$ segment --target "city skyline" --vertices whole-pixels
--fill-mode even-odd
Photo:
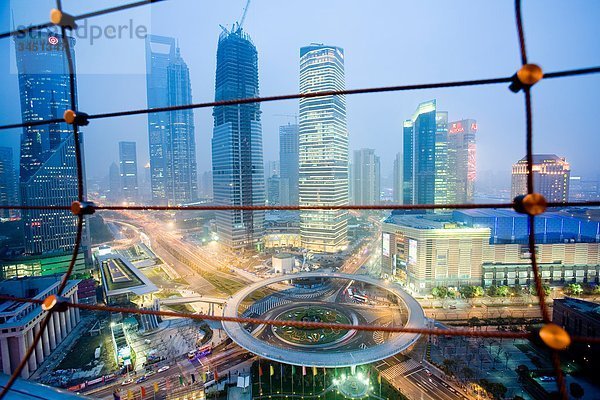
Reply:
[[[396,71],[396,55],[382,51],[382,45],[370,34],[363,40],[355,40],[366,31],[355,32],[336,22],[336,31],[318,21],[311,22],[311,35],[302,30],[281,29],[285,45],[280,45],[267,33],[284,25],[283,19],[268,29],[260,23],[265,8],[276,15],[283,12],[284,6],[258,2],[250,9],[246,24],[263,56],[261,70],[263,95],[297,92],[297,66],[293,61],[297,48],[313,40],[335,42],[345,47],[347,59],[347,87],[449,80],[463,78],[511,75],[518,64],[517,51],[513,39],[512,6],[454,5],[440,4],[436,7],[382,3],[380,9],[390,11],[380,15],[387,20],[393,15],[414,15],[423,7],[433,10],[432,20],[464,18],[471,23],[449,29],[449,42],[437,57],[419,50],[423,63],[402,63],[400,76],[385,71]],[[503,172],[505,181],[509,182],[511,165],[524,152],[524,142],[520,135],[525,125],[519,102],[503,85],[474,89],[451,89],[421,93],[348,96],[350,148],[374,147],[381,158],[383,175],[392,170],[394,154],[401,148],[401,140],[397,133],[402,127],[396,115],[408,115],[417,103],[435,97],[446,105],[445,109],[458,119],[468,116],[477,119],[484,135],[479,138],[478,173],[481,179],[488,179],[487,171]],[[582,51],[598,31],[598,27],[590,22],[591,11],[577,4],[568,7],[574,21],[564,21],[564,4],[552,1],[542,10],[535,9],[532,4],[524,3],[528,42],[536,49],[535,60],[547,71],[599,63],[595,53]],[[151,27],[153,33],[177,37],[188,64],[196,102],[212,99],[215,43],[211,40],[220,30],[218,24],[231,21],[241,13],[243,1],[213,7],[208,5],[198,14],[198,6],[183,0],[192,12],[183,18],[202,18],[197,40],[183,27],[176,28],[163,21],[176,13],[176,8],[168,3],[159,5]],[[115,46],[119,54],[131,54],[126,62],[140,62],[140,75],[78,75],[82,107],[88,112],[145,107],[144,44],[140,42],[107,43],[102,47],[93,47],[83,41],[78,42],[78,67],[85,72],[91,63],[101,65],[108,45]],[[589,80],[570,78],[569,85],[549,82],[539,86],[534,105],[538,111],[534,129],[544,133],[550,141],[536,141],[536,153],[550,153],[558,151],[548,143],[553,140],[566,148],[561,152],[572,161],[576,175],[595,175],[594,160],[591,150],[599,138],[591,136],[592,145],[582,149],[561,139],[561,118],[592,109],[587,88],[599,79],[591,76]],[[135,140],[140,150],[140,166],[148,161],[145,118],[131,118],[93,124],[85,129],[91,134],[85,146],[96,147],[100,136],[110,141]],[[276,159],[278,127],[283,121],[274,114],[294,114],[295,102],[263,105],[263,123],[265,138],[265,160]],[[195,117],[199,171],[208,171],[210,166],[210,111],[197,111]],[[88,177],[104,176],[111,161],[93,154],[87,154]],[[341,2],[332,2],[322,7],[325,14],[339,13],[340,19],[357,17],[356,11]],[[26,12],[14,4],[16,23],[39,22],[48,17],[36,9]],[[549,27],[559,23],[565,27],[564,36],[551,49],[544,39],[549,33]],[[562,88],[575,91],[569,95],[583,100],[577,107],[559,95],[550,106],[549,97],[554,93],[560,93]],[[414,22],[409,17],[400,31],[402,37],[414,37],[417,30],[411,31]],[[14,77],[5,75],[7,93],[17,93]],[[433,61],[445,58],[447,67],[416,69],[417,65],[436,65]],[[475,29],[486,33],[491,26],[499,33],[475,38],[470,32]],[[130,94],[117,89],[118,96],[105,90],[109,87],[120,88],[126,83],[131,87]],[[12,122],[14,105],[6,104],[4,122]],[[402,40],[405,51],[414,53],[419,43]],[[469,44],[470,62],[466,62],[458,42]],[[490,46],[495,48],[499,58],[493,63],[485,56]],[[10,10],[2,9],[5,27],[9,28]],[[574,122],[573,131],[585,132],[580,122]],[[290,5],[295,13],[302,15],[305,11],[296,5]],[[378,29],[389,32],[388,24],[377,22]],[[372,26],[370,9],[365,16],[367,26]],[[570,57],[557,57],[562,47]],[[378,53],[378,63],[367,62]],[[132,128],[125,131],[120,127],[124,122]],[[372,121],[367,116],[375,114],[380,117]],[[9,59],[10,49],[1,47]],[[556,108],[565,114],[548,112]],[[382,132],[373,137],[369,132]]]

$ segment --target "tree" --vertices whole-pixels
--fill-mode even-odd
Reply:
[[[462,286],[459,290],[460,294],[464,297],[469,299],[475,297],[475,288],[476,287],[468,285],[470,286]]]
[[[448,288],[444,286],[437,286],[432,289],[431,294],[436,298],[444,299],[444,298],[448,297]]]
[[[474,291],[475,297],[480,297],[484,296],[484,291],[483,287],[479,286],[474,286]]]
[[[583,290],[580,284],[576,283],[572,283],[567,285],[564,287],[565,294],[566,293],[569,295],[578,295],[582,293],[584,291]]]
[[[508,296],[510,292],[510,288],[509,287],[504,285],[497,288],[497,296],[504,297]]]
[[[487,288],[487,292],[488,296],[494,297],[497,296],[497,287],[498,286],[492,285]]]
[[[570,392],[573,397],[577,399],[581,399],[584,395],[584,391],[583,387],[579,384],[573,381],[570,385]]]

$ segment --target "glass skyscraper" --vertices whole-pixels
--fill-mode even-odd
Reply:
[[[300,99],[299,114],[299,197],[300,205],[334,205],[339,206],[348,204],[348,135],[346,123],[346,97],[337,95]],[[318,44],[312,44],[300,49],[300,93],[308,93],[332,90],[343,90],[345,86],[344,71],[344,52],[340,47]],[[348,212],[344,210],[304,210],[300,216],[300,227],[302,246],[309,250],[317,252],[335,252],[344,248],[347,243],[347,222]]]
[[[183,204],[197,201],[198,197],[195,137],[193,110],[179,110],[175,111],[148,114],[148,123],[152,197],[155,204]],[[181,55],[174,38],[152,35],[146,37],[147,101],[149,108],[184,105],[192,103],[192,97],[189,70]]]
[[[259,102],[215,107],[213,111],[214,124],[212,144],[213,186],[214,203],[218,205],[249,206],[265,206],[265,187],[262,140],[261,114]],[[215,96],[216,101],[255,97],[259,96],[258,59],[257,50],[248,35],[239,28],[235,30],[223,32],[219,37],[217,53]],[[259,246],[264,230],[264,211],[234,210],[216,212],[217,228],[220,241],[230,248],[237,249]]]
[[[138,198],[138,174],[137,165],[136,142],[122,141],[119,144],[119,167],[121,187],[121,195],[123,200],[129,202],[135,202]]]
[[[299,200],[298,188],[299,176],[299,129],[297,124],[288,124],[279,127],[280,159],[280,203],[286,205],[297,205]]]
[[[64,122],[22,128],[20,151],[20,171],[19,176],[22,204],[26,206],[51,206],[68,205],[77,198],[77,171],[75,157],[75,142],[72,128]],[[71,108],[70,99],[69,72],[61,35],[57,35],[47,30],[14,37],[21,104],[22,121],[27,122],[48,119],[62,118],[64,111]],[[52,252],[71,251],[75,242],[77,219],[69,210],[23,210],[22,215],[25,237],[25,253],[36,254]],[[71,53],[74,61],[74,51],[75,39],[69,37]],[[84,249],[86,235],[84,230]]]
[[[18,200],[17,183],[13,157],[13,151],[11,147],[0,147],[0,205],[6,206],[19,204]],[[0,219],[16,218],[19,214],[17,210],[0,210]]]
[[[440,204],[446,202],[447,187],[446,183],[447,173],[447,123],[448,117],[446,112],[437,112],[435,99],[420,104],[410,120],[405,120],[403,128],[403,204]]]

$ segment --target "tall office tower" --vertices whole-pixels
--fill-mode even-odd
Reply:
[[[346,123],[346,105],[345,96],[335,95],[300,99],[299,114],[299,204],[312,206],[329,205],[342,206],[348,204],[348,135]],[[345,86],[344,77],[344,53],[342,48],[318,44],[312,44],[300,49],[300,93],[307,93],[332,90],[343,90]],[[300,213],[300,228],[302,247],[317,252],[335,252],[344,248],[347,243],[347,224],[348,212],[344,210],[305,210]]]
[[[448,124],[448,165],[447,188],[447,199],[448,203],[472,203],[474,194],[474,183],[476,175],[476,140],[477,124],[475,120],[471,119],[459,120]]]
[[[131,202],[137,201],[139,193],[136,147],[136,142],[127,142],[123,141],[119,143],[119,166],[121,182],[121,195],[124,201]]]
[[[264,176],[267,178],[274,176],[279,176],[280,170],[280,165],[279,161],[267,161],[265,164]]]
[[[212,171],[206,171],[202,174],[201,179],[201,194],[204,198],[211,199],[213,198],[213,178]]]
[[[298,172],[299,168],[298,161],[298,124],[287,124],[279,127],[279,174],[281,185],[279,192],[279,201],[283,204],[298,204]]]
[[[267,184],[266,189],[267,187],[266,195],[267,205],[280,205],[280,179],[278,175],[274,175],[269,177],[266,182]]]
[[[446,202],[447,152],[447,112],[437,112],[435,99],[420,104],[410,120],[405,120],[403,128],[403,204],[438,204]]]
[[[160,204],[181,204],[195,202],[198,196],[194,122],[193,117],[193,110],[181,110],[176,111],[148,114],[148,123],[152,194],[153,202]],[[147,35],[146,40],[147,100],[149,108],[184,105],[192,103],[192,97],[189,70],[181,55],[174,38],[151,35]]]
[[[355,151],[352,164],[353,193],[352,198],[353,204],[358,205],[374,205],[379,204],[381,191],[380,184],[380,160],[373,149],[361,149]]]
[[[75,157],[75,141],[72,127],[64,123],[60,122],[52,124],[24,127],[21,136],[20,173],[20,187],[21,201],[24,206],[60,206],[68,205],[78,197],[77,176],[77,167]],[[21,104],[22,122],[28,122],[50,119],[62,118],[64,111],[71,108],[70,99],[71,94],[67,58],[62,48],[64,44],[61,36],[46,30],[36,32],[32,35],[14,36]],[[25,253],[36,254],[58,251],[72,251],[77,229],[76,217],[69,210],[24,210],[22,214],[25,237]],[[74,60],[75,39],[69,38],[71,56]],[[87,246],[87,234],[84,230],[84,250]],[[81,139],[80,147],[83,153],[83,144]]]
[[[109,167],[108,184],[108,190],[107,197],[109,201],[114,202],[122,202],[122,192],[121,194],[122,184],[120,168],[114,161]]]
[[[566,202],[569,198],[569,194],[570,164],[566,161],[564,157],[559,157],[554,154],[543,154],[539,155],[533,155],[533,164],[532,168],[533,172],[534,191],[541,194],[550,202]],[[519,195],[527,193],[527,159],[524,157],[512,166],[512,185],[511,195],[513,198]]]
[[[262,141],[261,113],[259,103],[250,103],[227,106],[218,106],[213,109],[214,125],[212,144],[213,184],[214,202],[218,205],[243,206],[263,206],[265,202],[265,186]],[[259,96],[258,57],[256,48],[248,35],[239,28],[223,32],[219,38],[217,54],[215,101],[255,97]],[[217,228],[220,239],[228,247],[236,249],[259,245],[264,231],[264,211],[235,210],[216,212]]]
[[[280,158],[280,203],[284,205],[298,205],[299,163],[299,131],[298,124],[289,124],[280,126],[279,130]]]
[[[448,147],[448,112],[438,111],[436,115],[435,155],[435,163],[434,204],[441,204],[448,203],[447,198],[448,160],[448,155],[447,151]]]
[[[402,153],[397,153],[394,160],[393,169],[393,199],[394,203],[398,204],[402,204],[403,199],[402,194],[403,175],[402,174],[403,160]]]
[[[4,206],[13,205],[19,205],[18,198],[17,183],[13,157],[13,149],[10,147],[0,147],[0,205]],[[16,218],[19,214],[15,209],[7,210],[0,210],[0,219]]]

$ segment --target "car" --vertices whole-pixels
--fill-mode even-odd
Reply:
[[[144,342],[146,344],[151,344],[151,340],[147,339],[145,339]]]
[[[454,305],[451,305],[450,304],[449,309],[455,309],[458,308]]]
[[[430,370],[429,369],[425,369],[426,374],[429,376],[433,375],[432,374]]]
[[[538,379],[543,382],[554,382],[556,381],[556,377],[552,376],[542,376]]]
[[[147,378],[157,373],[155,372],[157,371],[152,370],[147,372],[146,372],[144,376],[146,378]]]
[[[123,386],[131,384],[134,381],[133,378],[128,378],[124,380],[123,380],[121,384]]]
[[[134,382],[137,384],[141,383],[147,380],[148,378],[145,376],[143,376],[139,378]]]
[[[165,366],[159,368],[157,371],[159,373],[169,370],[170,366],[169,365],[165,365]]]

